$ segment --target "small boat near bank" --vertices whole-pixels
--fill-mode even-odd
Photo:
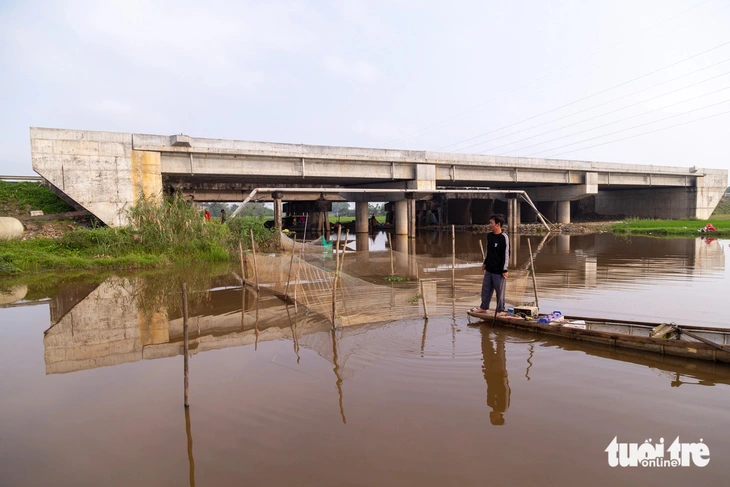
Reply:
[[[467,315],[490,324],[493,322],[498,325],[554,336],[559,336],[575,340],[605,345],[616,348],[623,348],[661,354],[719,362],[730,363],[730,330],[686,325],[677,325],[673,323],[657,323],[572,316],[566,316],[561,320],[545,324],[533,319],[509,315],[495,317],[493,313],[479,313],[468,310]]]

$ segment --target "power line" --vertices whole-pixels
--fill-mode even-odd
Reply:
[[[595,50],[556,70],[548,73],[518,87],[460,112],[447,118],[405,135],[390,140],[387,144],[400,140],[408,139],[427,132],[434,128],[445,123],[441,128],[450,125],[449,122],[461,116],[485,105],[498,100],[551,76],[561,72],[574,65],[578,64],[586,58],[591,58],[598,54],[611,49],[638,35],[652,30],[659,26],[711,1],[709,0],[704,0],[674,15],[636,33],[628,36],[617,42],[608,46]]]
[[[530,157],[534,155],[552,151],[589,141],[605,137],[630,130],[644,126],[660,122],[666,120],[698,111],[707,108],[730,102],[730,99],[701,107],[677,114],[669,116],[653,121],[644,123],[602,135],[593,137],[576,142],[571,143],[545,150],[539,151],[529,154],[524,157]]]
[[[478,146],[513,135],[517,134],[555,122],[568,118],[573,116],[623,99],[658,87],[677,80],[730,61],[730,58],[719,62],[679,76],[633,92],[571,113],[554,119],[550,120],[516,131],[467,146],[457,149],[462,151],[472,147]],[[715,79],[729,73],[724,74],[703,80],[686,86],[665,94],[669,94],[684,89]],[[527,139],[523,139],[513,142],[514,143],[526,140],[533,137],[528,137]],[[561,128],[566,128],[576,124],[569,124]],[[476,136],[466,140],[472,140],[480,136]],[[437,149],[440,150],[459,143]],[[549,131],[537,135],[543,135],[551,132]],[[640,103],[652,100],[651,98]],[[592,120],[591,118],[582,121]],[[598,115],[596,118],[603,115]]]
[[[688,121],[642,133],[629,136],[581,148],[552,155],[550,158],[562,155],[576,152],[592,148],[617,142],[641,136],[661,131],[696,122],[723,115],[730,114],[730,110],[723,112]]]
[[[726,90],[730,89],[730,85],[723,88],[668,105],[650,110],[618,120],[570,134],[558,137],[506,152],[498,155],[506,155],[518,151],[545,144],[595,130],[618,123],[672,107]],[[648,100],[640,102],[594,117],[595,118],[617,112],[624,109],[670,94],[671,92]],[[560,129],[569,127],[570,125],[563,127],[521,140],[528,140]],[[512,145],[510,143],[487,150],[490,151],[506,145]],[[573,125],[584,122],[592,119],[588,119],[581,122],[577,122]],[[484,151],[479,153],[482,154],[488,151]],[[724,74],[730,74],[730,72]]]
[[[602,94],[654,74],[692,59],[730,44],[730,41],[727,41],[711,48],[650,72],[618,84],[574,101],[541,113],[521,120],[482,134],[476,137],[479,137],[503,130],[505,129],[556,111]]]

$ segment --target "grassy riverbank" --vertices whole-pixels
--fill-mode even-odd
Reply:
[[[709,237],[730,237],[730,215],[717,215],[708,220],[660,220],[638,219],[631,219],[612,225],[611,230],[615,233],[620,234],[643,235],[696,237],[700,236]],[[713,232],[698,232],[709,223],[718,229]]]
[[[264,227],[264,220],[256,218],[239,218],[229,221],[224,225],[214,221],[206,222],[197,208],[193,207],[179,195],[165,200],[161,206],[141,201],[130,212],[131,227],[124,228],[78,228],[56,239],[39,238],[22,241],[12,241],[0,242],[0,274],[13,274],[51,270],[92,269],[126,269],[159,267],[177,263],[196,262],[219,262],[237,259],[239,239],[246,250],[251,246],[251,231],[259,249],[268,250],[275,242],[274,231]]]

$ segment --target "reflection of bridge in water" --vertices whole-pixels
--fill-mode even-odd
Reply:
[[[332,326],[332,284],[336,259],[329,253],[296,256],[289,293],[299,305],[295,308],[282,300],[288,278],[290,257],[283,255],[256,258],[263,290],[257,294],[251,285],[243,289],[233,276],[218,278],[214,288],[195,293],[201,297],[191,301],[190,315],[191,353],[252,344],[266,340],[287,339],[314,349],[329,360],[333,353],[333,344],[326,351],[323,344],[332,338],[310,341],[320,333],[328,333]],[[51,326],[44,336],[46,370],[49,374],[69,372],[142,360],[174,356],[182,353],[182,320],[179,306],[163,306],[151,312],[139,304],[139,279],[112,278],[99,285],[81,286],[60,293],[51,300]],[[452,288],[451,258],[434,257],[395,252],[392,262],[388,252],[347,252],[337,286],[335,313],[337,326],[347,328],[337,336],[351,335],[385,322],[421,318],[423,310],[420,294],[422,288],[431,317],[460,314],[477,300],[481,279],[480,256],[457,261]],[[707,243],[700,240],[664,240],[634,239],[632,246],[642,245],[640,262],[635,256],[616,252],[614,236],[588,235],[547,237],[537,255],[538,276],[545,287],[593,287],[606,274],[619,283],[645,278],[647,274],[670,276],[680,267],[699,273],[724,269],[724,252],[716,242]],[[515,240],[518,266],[529,260],[523,237]],[[391,264],[394,274],[411,279],[403,282],[386,282],[382,278],[391,274]],[[245,271],[250,280],[253,270],[250,260]],[[479,236],[475,234],[469,244],[477,248]],[[537,248],[543,237],[530,237]],[[571,250],[571,241],[579,243]],[[425,280],[421,289],[418,278]]]

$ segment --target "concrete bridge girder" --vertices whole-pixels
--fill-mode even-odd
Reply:
[[[192,192],[198,200],[204,195],[220,201],[241,199],[245,187],[273,187],[281,185],[321,186],[356,185],[363,188],[389,185],[420,197],[441,187],[465,186],[520,189],[532,186],[531,197],[538,200],[569,201],[596,194],[596,211],[641,216],[665,214],[669,218],[688,217],[708,218],[727,188],[728,172],[721,170],[494,156],[417,151],[285,144],[196,138],[183,135],[166,136],[40,128],[31,127],[32,167],[55,189],[112,226],[127,224],[126,210],[142,195],[160,198],[164,180],[186,177],[193,187],[198,181],[227,181],[241,185],[228,190],[208,188]],[[372,201],[375,196],[358,195],[353,201]],[[560,190],[539,188],[539,186],[562,186]],[[398,201],[392,195],[379,201]],[[343,191],[342,200],[352,197]]]

